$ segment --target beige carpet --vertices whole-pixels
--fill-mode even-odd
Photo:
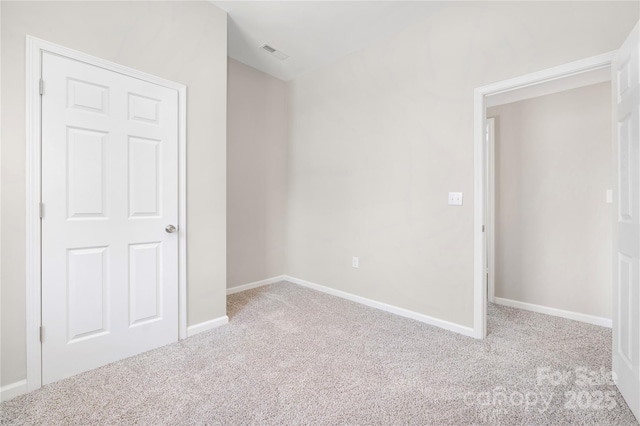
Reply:
[[[482,342],[287,283],[279,283],[228,297],[230,324],[178,343],[49,385],[32,393],[1,404],[0,424],[86,425],[91,424],[220,424],[231,425],[256,424],[344,424],[353,425],[408,424],[424,425],[503,424],[580,424],[625,425],[638,424],[613,385],[601,379],[610,369],[611,334],[609,329],[503,307],[491,306],[489,318],[490,336]]]

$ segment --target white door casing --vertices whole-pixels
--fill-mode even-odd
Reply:
[[[486,161],[485,178],[485,186],[486,190],[485,197],[485,231],[484,235],[485,241],[486,258],[487,286],[488,301],[493,303],[495,298],[495,117],[487,118],[485,143],[486,141],[485,154]]]
[[[185,144],[186,90],[184,86],[37,39],[27,37],[27,148],[28,152],[27,327],[28,387],[30,391],[43,384],[175,341],[186,336],[186,289]],[[44,93],[40,99],[36,91],[42,72]],[[174,224],[179,231],[167,234],[164,226]],[[39,214],[40,196],[44,207],[41,230]],[[40,323],[43,327],[43,344],[39,340]]]
[[[614,166],[617,188],[616,212],[614,216],[613,303],[613,356],[612,365],[617,386],[635,416],[640,419],[640,65],[640,24],[639,22],[615,56],[612,62],[612,79]]]

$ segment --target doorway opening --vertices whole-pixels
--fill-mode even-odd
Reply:
[[[612,123],[610,70],[604,68],[554,81],[554,85],[563,83],[556,93],[548,93],[548,85],[543,84],[487,98],[487,157],[486,224],[488,301],[493,303],[611,328],[612,260],[612,217],[613,157],[611,134]]]
[[[474,332],[475,338],[485,338],[487,333],[487,298],[491,296],[489,280],[496,275],[490,271],[495,266],[488,254],[495,246],[490,236],[494,233],[495,224],[491,229],[494,220],[488,212],[494,211],[487,205],[490,198],[488,189],[492,178],[489,161],[490,154],[487,141],[488,127],[496,123],[487,122],[487,110],[489,106],[503,104],[538,96],[554,93],[571,87],[575,88],[604,81],[610,73],[611,64],[616,52],[611,52],[560,66],[481,87],[475,90],[474,109],[474,148],[475,160],[474,191]]]

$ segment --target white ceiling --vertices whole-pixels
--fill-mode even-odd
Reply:
[[[216,5],[228,12],[228,56],[280,79],[286,81],[296,78],[304,73],[318,68],[402,30],[411,24],[444,7],[445,2],[414,1],[212,1]],[[290,56],[283,62],[259,48],[264,42]]]

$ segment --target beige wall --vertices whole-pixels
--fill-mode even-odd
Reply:
[[[1,225],[2,265],[1,287],[2,307],[2,347],[1,384],[8,384],[24,378],[26,374],[25,347],[25,118],[25,35],[31,35],[187,85],[188,89],[187,143],[188,263],[188,323],[193,324],[226,315],[226,220],[226,14],[208,2],[19,2],[1,1],[2,113],[2,162],[1,166],[2,221]]]
[[[473,88],[616,49],[637,21],[639,4],[610,2],[473,2],[456,4],[390,38],[289,83],[290,131],[286,274],[469,327],[473,324]],[[447,191],[464,191],[464,207],[447,207]],[[360,256],[360,269],[351,268],[351,256]]]
[[[228,192],[227,197],[227,287],[233,287],[284,274],[284,247],[287,179],[287,130],[286,87],[284,82],[229,58],[228,71],[227,161]]]
[[[612,188],[612,122],[610,82],[594,85],[491,108],[487,114],[496,118],[496,296],[503,298],[607,318],[611,318],[612,241],[612,204],[606,204],[606,190]]]

